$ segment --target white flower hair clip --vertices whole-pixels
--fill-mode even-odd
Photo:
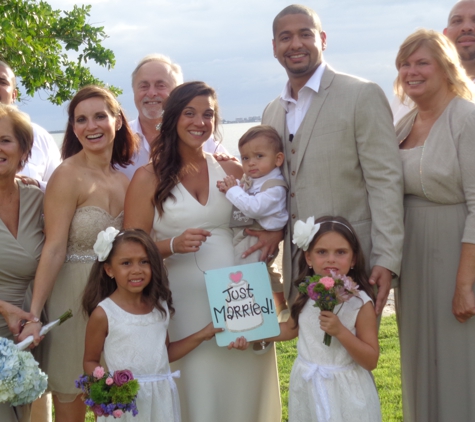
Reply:
[[[102,231],[98,233],[96,242],[93,247],[94,251],[98,257],[98,261],[103,262],[107,259],[112,248],[114,240],[120,231],[112,227],[108,227],[107,229]]]
[[[315,219],[313,216],[308,218],[306,222],[304,222],[301,220],[296,221],[294,226],[294,230],[292,242],[304,251],[307,251],[309,245],[313,238],[320,228],[320,223],[314,224]]]

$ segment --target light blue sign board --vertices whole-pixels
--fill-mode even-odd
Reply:
[[[277,318],[275,306],[273,299],[269,276],[266,264],[262,262],[255,263],[205,271],[205,279],[213,323],[216,328],[220,327],[226,329],[221,333],[216,333],[216,339],[218,346],[224,347],[239,337],[244,336],[249,342],[275,336],[280,334],[280,329]]]

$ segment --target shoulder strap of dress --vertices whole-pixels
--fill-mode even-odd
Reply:
[[[273,187],[280,186],[281,186],[288,190],[288,185],[284,180],[274,179],[270,179],[263,183],[263,184],[260,190],[260,192],[263,192],[268,189]]]
[[[109,298],[106,298],[97,305],[98,306],[100,306],[105,312],[109,320],[112,315],[113,315],[114,311],[114,306],[118,306]]]

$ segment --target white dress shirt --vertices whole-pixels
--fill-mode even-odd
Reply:
[[[266,180],[275,179],[284,181],[280,168],[276,167],[269,173],[262,177],[254,179],[251,187],[247,192],[239,186],[235,186],[229,189],[226,194],[226,198],[244,214],[248,217],[255,219],[265,230],[280,230],[287,224],[288,214],[286,204],[286,189],[281,186],[277,186],[267,189],[263,192],[259,191]]]
[[[280,100],[283,107],[287,111],[286,118],[287,126],[290,134],[294,136],[298,129],[311,105],[314,96],[319,90],[322,77],[326,66],[325,62],[322,61],[314,73],[303,87],[299,90],[297,101],[293,97],[292,99],[290,82],[288,81],[281,94]]]
[[[139,137],[139,150],[133,158],[134,163],[124,168],[118,166],[118,170],[123,173],[131,180],[137,169],[149,163],[150,161],[149,154],[150,156],[150,145],[149,143],[143,134],[139,119],[138,118],[129,122],[129,125],[133,133],[137,134]],[[211,136],[203,146],[203,151],[213,154],[216,152],[224,153],[229,155],[225,148],[221,144],[217,144]]]
[[[47,182],[56,168],[61,162],[60,152],[52,136],[43,128],[35,123],[31,123],[34,135],[34,139],[30,157],[24,167],[19,173],[19,174],[30,177],[38,182],[42,191],[44,192],[46,188]]]

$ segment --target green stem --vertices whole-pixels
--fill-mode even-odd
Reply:
[[[323,342],[326,346],[330,346],[331,344],[332,336],[327,333],[326,332],[324,336],[324,340]]]
[[[70,308],[69,310],[62,314],[59,318],[60,321],[59,324],[60,325],[70,318],[74,317],[73,316],[72,311]]]

